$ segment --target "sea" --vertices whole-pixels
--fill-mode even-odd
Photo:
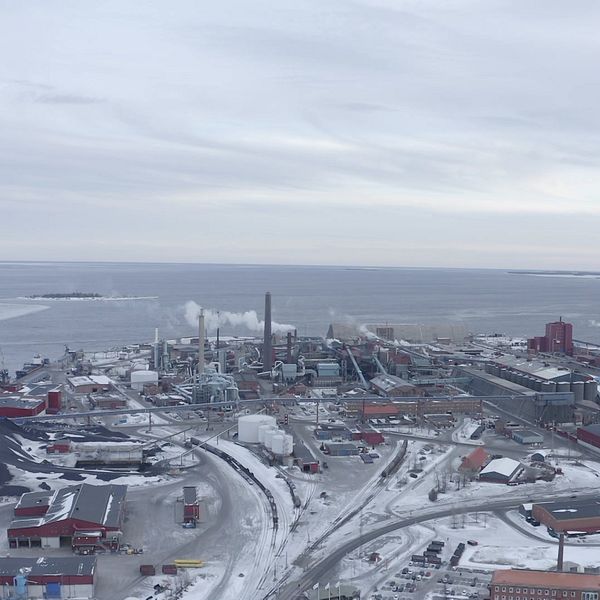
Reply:
[[[0,363],[12,373],[36,354],[53,359],[62,355],[66,348],[99,351],[134,343],[152,341],[156,327],[161,338],[168,339],[196,335],[194,324],[186,314],[192,302],[209,310],[241,316],[221,326],[222,335],[259,335],[266,291],[272,292],[273,321],[294,326],[300,335],[325,335],[330,322],[432,324],[462,324],[471,333],[502,333],[513,336],[543,335],[544,323],[562,318],[573,323],[575,339],[600,343],[600,276],[543,273],[529,274],[498,270],[470,269],[233,265],[199,264],[0,262]],[[95,293],[113,299],[109,300],[49,300],[29,297],[72,292]]]

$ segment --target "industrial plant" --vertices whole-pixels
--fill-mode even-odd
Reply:
[[[518,339],[496,334],[475,335],[449,324],[331,324],[323,337],[300,336],[293,326],[271,327],[277,299],[265,293],[263,336],[223,335],[217,311],[197,308],[189,338],[165,339],[155,330],[152,341],[96,352],[68,351],[56,361],[41,361],[15,379],[4,378],[0,395],[0,430],[8,472],[2,486],[14,505],[5,521],[7,558],[0,559],[3,598],[193,598],[198,581],[216,590],[225,572],[221,558],[239,546],[256,561],[237,568],[253,599],[360,598],[383,600],[414,597],[515,599],[527,583],[554,569],[543,589],[576,590],[599,575],[574,545],[593,546],[600,530],[596,479],[600,474],[600,412],[596,361],[600,361],[600,347],[573,339],[572,325],[560,319],[547,325],[545,336]],[[528,558],[526,540],[534,538],[543,546],[546,569]],[[495,546],[483,523],[490,520],[505,533],[507,548]],[[517,543],[523,544],[523,558],[513,564],[529,572],[502,569]],[[448,543],[425,537],[418,524],[426,524]]]

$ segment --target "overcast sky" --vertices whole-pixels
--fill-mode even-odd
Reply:
[[[595,246],[600,216],[600,3],[596,0],[277,0],[161,1],[0,0],[0,260],[107,260],[600,269]]]

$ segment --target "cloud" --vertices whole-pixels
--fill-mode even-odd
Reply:
[[[12,57],[0,69],[0,207],[7,207],[7,228],[29,223],[18,235],[19,258],[37,259],[50,216],[55,237],[65,241],[65,246],[47,242],[44,258],[67,258],[76,254],[102,259],[159,258],[170,252],[169,259],[259,260],[297,263],[320,256],[322,261],[370,264],[411,261],[433,264],[463,260],[473,267],[515,259],[509,246],[488,254],[486,240],[536,232],[536,219],[544,218],[547,232],[577,231],[561,261],[579,261],[600,211],[599,188],[600,125],[596,22],[600,7],[591,1],[568,7],[560,0],[547,0],[542,11],[534,0],[447,0],[365,0],[298,3],[286,0],[248,4],[240,0],[229,0],[200,9],[192,0],[176,0],[170,5],[151,0],[142,9],[132,0],[114,0],[83,7],[62,0],[30,10],[18,3],[5,13],[0,27],[0,51]],[[443,251],[405,253],[404,247],[437,247],[433,232],[438,220],[452,226],[454,242]],[[474,215],[482,232],[479,256],[461,251],[464,241],[479,235],[470,227]],[[384,257],[377,249],[382,227],[396,244]],[[16,251],[9,234],[0,244],[3,256]],[[551,240],[542,245],[556,261]],[[290,239],[290,233],[303,236],[304,245]],[[544,253],[538,252],[532,267],[539,267]],[[352,239],[361,239],[361,246],[352,251]]]

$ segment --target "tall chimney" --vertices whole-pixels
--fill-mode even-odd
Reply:
[[[287,331],[287,354],[286,359],[288,364],[291,364],[292,360],[292,335],[291,331]]]
[[[202,375],[204,371],[204,357],[205,335],[205,330],[204,313],[202,308],[199,315],[199,334],[198,349],[199,353],[198,360],[198,367],[197,372],[198,376]]]
[[[263,354],[263,369],[269,372],[272,368],[272,335],[271,312],[271,293],[266,291],[265,300],[264,331]]]

